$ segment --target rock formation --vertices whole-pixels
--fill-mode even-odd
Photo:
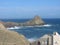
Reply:
[[[32,20],[28,21],[25,23],[23,24],[25,25],[32,26],[39,25],[43,25],[44,23],[44,22],[39,16],[35,16]]]
[[[31,43],[31,45],[52,45],[52,36],[47,34],[48,35],[45,35],[41,37],[37,40]]]
[[[8,30],[0,23],[0,45],[29,45],[29,43],[25,37],[23,35],[19,34],[16,32]]]
[[[4,23],[2,24],[6,27],[10,27],[19,26],[32,26],[41,25],[45,24],[43,20],[38,16],[35,16],[33,19],[26,22],[22,23],[10,22],[2,22],[0,21],[2,23]]]
[[[19,23],[13,22],[6,22],[4,25],[4,26],[9,27],[19,26]]]
[[[6,22],[0,21],[0,23],[2,23],[5,27],[9,27],[20,26],[19,23],[13,22]]]

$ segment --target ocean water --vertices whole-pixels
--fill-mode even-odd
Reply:
[[[37,39],[46,34],[52,34],[54,32],[58,32],[60,35],[60,19],[43,19],[46,24],[47,25],[33,27],[34,26],[30,26],[26,27],[28,26],[22,27],[20,27],[16,29],[10,29],[11,31],[15,31],[19,33],[19,34],[23,34],[29,41],[33,41]],[[31,19],[0,19],[3,21],[8,22],[6,21],[13,22],[25,22]]]

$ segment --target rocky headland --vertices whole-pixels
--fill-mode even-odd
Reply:
[[[12,22],[6,22],[0,21],[0,23],[2,23],[5,27],[9,27],[20,26],[33,26],[40,25],[44,25],[45,23],[39,16],[35,16],[34,18],[28,21],[22,23]]]

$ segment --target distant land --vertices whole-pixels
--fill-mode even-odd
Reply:
[[[44,25],[45,23],[39,16],[35,16],[33,19],[22,23],[12,22],[6,22],[0,21],[0,23],[2,23],[5,27],[9,27],[20,26],[33,26],[40,25]]]

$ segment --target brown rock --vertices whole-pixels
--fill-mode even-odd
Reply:
[[[29,43],[26,38],[22,35],[17,33],[17,32],[6,30],[8,29],[4,29],[6,28],[0,23],[0,45],[29,45]]]
[[[44,22],[39,16],[35,16],[33,19],[23,24],[26,25],[32,26],[35,25],[43,25],[44,23]]]

